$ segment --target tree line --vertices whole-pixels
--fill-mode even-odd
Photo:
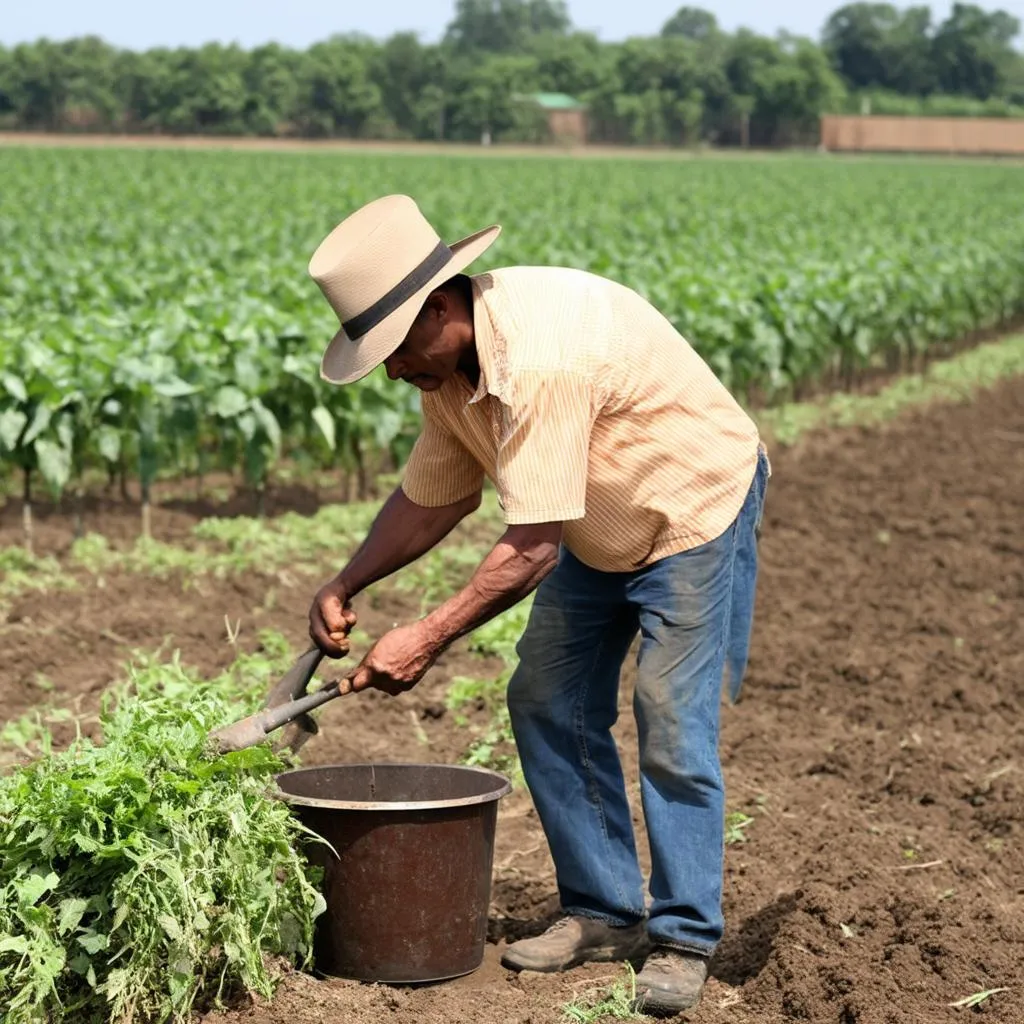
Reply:
[[[674,145],[751,143],[770,145],[814,140],[820,113],[867,109],[876,112],[1024,116],[1024,56],[1013,47],[1021,26],[1012,15],[957,2],[946,19],[936,24],[928,7],[897,8],[889,3],[852,3],[837,9],[826,21],[819,41],[782,32],[771,38],[746,29],[725,33],[709,11],[682,6],[656,35],[609,43],[573,27],[563,0],[456,0],[453,18],[439,43],[423,43],[414,33],[398,33],[381,42],[361,35],[337,35],[302,50],[271,43],[250,49],[222,44],[137,51],[117,48],[93,36],[59,42],[43,39],[0,49],[0,128],[33,130],[70,130],[477,141],[485,134],[498,141],[535,141],[544,137],[547,122],[527,97],[538,92],[566,93],[587,104],[589,138],[595,142]]]

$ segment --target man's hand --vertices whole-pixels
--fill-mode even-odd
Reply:
[[[441,651],[429,637],[421,622],[393,629],[380,638],[349,677],[339,681],[340,693],[345,694],[369,688],[377,688],[393,696],[409,690],[419,682],[436,660]]]
[[[309,634],[314,643],[329,657],[341,658],[349,651],[348,635],[356,623],[356,615],[350,604],[349,597],[340,575],[327,583],[317,592],[309,613]]]

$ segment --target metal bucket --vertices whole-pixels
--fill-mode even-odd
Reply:
[[[356,980],[400,984],[444,980],[473,972],[483,961],[490,898],[497,802],[511,787],[507,777],[479,768],[423,764],[347,764],[291,770],[276,777],[280,794],[306,827],[329,842],[337,855],[320,843],[309,842],[306,852],[311,862],[324,868],[325,913],[318,919],[314,949],[316,969],[324,974]]]

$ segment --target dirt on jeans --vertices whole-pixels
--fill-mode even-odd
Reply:
[[[753,649],[742,701],[723,710],[722,753],[730,809],[751,816],[726,858],[725,931],[701,1005],[686,1018],[699,1024],[805,1022],[816,1024],[929,1024],[975,1014],[1001,1024],[1024,1021],[1024,728],[1024,382],[1017,379],[964,406],[939,406],[906,415],[889,428],[826,433],[772,454]],[[299,647],[315,578],[250,574],[231,580],[155,581],[122,574],[72,591],[20,597],[0,629],[0,681],[5,719],[40,701],[35,672],[51,677],[61,695],[89,707],[134,646],[152,648],[164,638],[203,671],[227,665],[237,652],[225,639],[224,616],[242,623],[238,643],[251,648],[258,627],[278,627]],[[503,942],[542,930],[558,912],[551,860],[527,792],[518,791],[501,802],[489,940],[482,969],[456,982],[396,989],[289,973],[274,1000],[207,1015],[203,1024],[311,1024],[315,1021],[486,1024],[555,1024],[567,999],[606,986],[620,975],[613,965],[591,965],[556,976],[507,973],[498,963]],[[330,705],[305,755],[309,763],[379,760],[454,761],[466,749],[470,733],[443,710],[442,697],[452,676],[482,670],[464,647],[452,652],[414,692],[395,700],[373,693]],[[383,589],[358,601],[362,627],[373,635],[417,612],[412,598]],[[632,667],[626,664],[617,731],[638,831],[636,734],[630,709]],[[948,1005],[980,991],[1004,987],[971,1011]]]

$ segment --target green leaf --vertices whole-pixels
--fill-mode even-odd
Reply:
[[[71,453],[69,449],[45,439],[41,439],[35,442],[35,452],[37,457],[39,470],[46,482],[54,492],[59,492],[65,486],[70,476],[71,466]]]
[[[74,436],[74,424],[71,416],[67,415],[62,415],[57,422],[56,433],[61,446],[70,452],[73,448]]]
[[[227,385],[218,389],[211,403],[211,409],[214,414],[224,419],[236,419],[249,405],[249,397],[237,387],[231,385]]]
[[[122,904],[117,909],[111,924],[110,931],[112,933],[116,931],[123,925],[127,918],[129,913],[129,908],[127,904]]]
[[[28,939],[24,936],[7,936],[0,939],[0,953],[17,953],[21,954],[28,953],[30,948]]]
[[[242,435],[247,441],[251,441],[255,435],[257,427],[257,420],[255,415],[252,410],[248,410],[237,417],[237,422],[238,428]]]
[[[91,960],[87,954],[83,953],[79,953],[68,962],[68,968],[75,973],[85,977],[91,966]]]
[[[304,381],[308,379],[308,366],[294,354],[290,353],[284,357],[281,366],[282,372],[296,377]]]
[[[88,907],[88,901],[80,898],[71,898],[61,901],[59,907],[58,930],[61,934],[65,934],[77,928]]]
[[[194,394],[197,389],[183,380],[176,376],[172,375],[154,384],[154,392],[162,397],[171,398],[176,398],[183,397]]]
[[[121,452],[121,434],[119,430],[109,425],[103,424],[97,429],[97,447],[100,454],[107,462],[114,463],[118,462]]]
[[[158,915],[157,919],[164,931],[170,939],[177,941],[181,939],[182,934],[180,926],[177,920],[169,914],[165,913]]]
[[[129,970],[124,968],[119,968],[111,970],[103,986],[103,990],[107,998],[111,1000],[117,999],[129,986],[131,980],[131,976]]]
[[[384,408],[375,413],[373,431],[375,443],[382,449],[386,449],[401,431],[403,417],[400,410]]]
[[[315,895],[314,905],[312,910],[312,914],[314,918],[318,917],[327,910],[327,905],[325,897],[318,891]]]
[[[21,442],[22,446],[27,447],[44,431],[49,424],[51,419],[51,410],[46,406],[39,404],[35,410],[31,422],[22,438]]]
[[[281,442],[281,429],[277,419],[272,412],[259,400],[255,400],[252,404],[252,411],[275,451],[279,450]]]
[[[28,421],[27,413],[15,408],[9,408],[0,413],[0,444],[9,451],[13,452],[16,448],[23,431]]]
[[[28,402],[28,392],[22,379],[9,372],[5,372],[0,375],[0,381],[6,390],[12,397],[21,402]]]
[[[106,934],[92,932],[84,935],[78,936],[77,941],[87,953],[94,954],[107,948],[109,940]]]
[[[59,876],[53,872],[48,872],[45,876],[37,871],[34,871],[27,876],[18,880],[13,884],[21,906],[32,906],[46,893],[55,888],[60,882]]]
[[[313,408],[311,415],[312,419],[323,435],[327,444],[331,451],[336,450],[336,431],[335,422],[329,411],[322,405],[318,405]]]

